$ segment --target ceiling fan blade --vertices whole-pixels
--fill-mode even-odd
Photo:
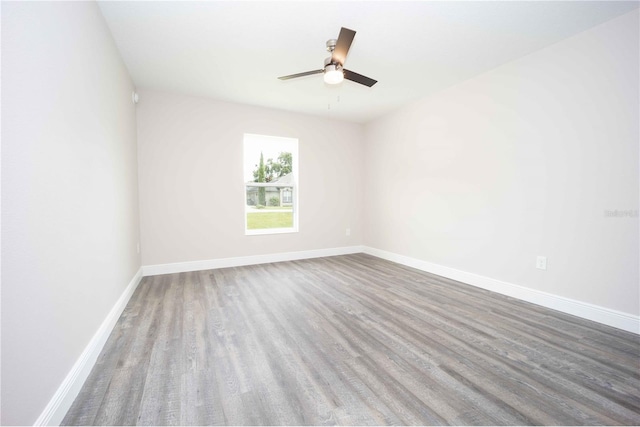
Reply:
[[[318,70],[316,70],[305,72],[290,75],[278,77],[278,79],[282,80],[286,80],[310,75],[319,74],[323,73],[325,71],[322,69]]]
[[[351,45],[356,33],[355,31],[342,27],[339,34],[332,56],[332,61],[344,65],[347,55]]]
[[[344,78],[366,86],[371,87],[377,83],[377,81],[368,77],[362,75],[346,69],[344,69]]]

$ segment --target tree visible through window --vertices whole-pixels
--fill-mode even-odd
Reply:
[[[248,134],[244,134],[245,220],[245,234],[264,234],[290,232],[298,231],[297,202],[297,167],[298,139]]]

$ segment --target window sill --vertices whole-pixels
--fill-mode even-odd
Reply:
[[[254,235],[263,235],[278,234],[295,233],[299,232],[297,228],[272,228],[270,229],[259,229],[245,230],[245,235],[249,236]]]

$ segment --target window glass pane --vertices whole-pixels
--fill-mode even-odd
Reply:
[[[257,187],[246,185],[246,192],[247,205],[246,210],[246,217],[247,230],[271,229],[294,228],[293,213],[293,205],[292,201],[293,187]],[[259,204],[260,196],[261,191],[265,193],[266,206]]]

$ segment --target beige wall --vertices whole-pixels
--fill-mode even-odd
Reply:
[[[365,245],[635,315],[640,314],[639,276],[638,217],[606,218],[605,210],[638,210],[639,187],[638,10],[432,96],[365,126]],[[548,271],[535,269],[536,255],[548,256]]]
[[[142,89],[137,112],[139,159],[139,185],[143,265],[150,265],[350,246],[362,244],[362,129],[360,125],[273,110]],[[243,133],[299,138],[299,233],[244,236]],[[351,235],[347,237],[344,230],[351,227]]]
[[[131,101],[132,83],[95,2],[2,2],[2,299],[1,418],[2,425],[28,425],[34,423],[141,265],[136,250],[139,233],[138,222],[135,109]]]

